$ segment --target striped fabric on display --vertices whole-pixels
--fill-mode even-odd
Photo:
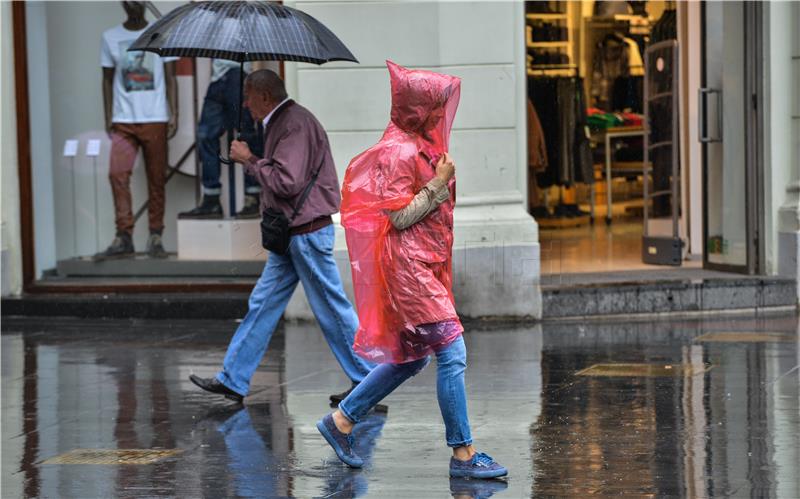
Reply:
[[[207,1],[189,3],[173,10],[151,25],[128,50],[149,50],[163,56],[223,58],[240,62],[274,60],[304,62],[319,64],[334,61],[358,61],[339,39],[327,28],[313,17],[301,11],[272,2],[256,1]]]

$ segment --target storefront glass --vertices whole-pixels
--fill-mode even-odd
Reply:
[[[238,65],[200,58],[161,59],[154,54],[131,53],[124,50],[149,22],[183,4],[179,2],[144,2],[143,13],[132,12],[121,2],[26,2],[26,21],[29,80],[34,217],[35,278],[47,281],[80,278],[141,281],[196,276],[251,280],[260,273],[266,255],[259,243],[257,208],[255,218],[236,219],[234,215],[245,207],[248,191],[241,168],[233,168],[235,191],[230,191],[228,166],[221,165],[218,195],[222,213],[210,220],[179,220],[179,214],[196,208],[203,194],[196,131],[210,83],[238,75]],[[122,255],[99,256],[125,231],[130,232],[133,254],[128,245]],[[164,136],[171,132],[172,109],[177,110],[176,133],[167,140]],[[158,252],[152,236],[159,233],[165,253]],[[172,106],[169,91],[173,76],[177,93]],[[213,131],[219,138],[224,154],[227,135]],[[257,63],[257,67],[278,68],[276,63]],[[129,168],[130,201],[125,196]],[[112,94],[104,102],[104,83]],[[112,134],[106,128],[107,120],[115,123]],[[238,90],[238,83],[226,88]],[[166,142],[166,155],[160,152]]]

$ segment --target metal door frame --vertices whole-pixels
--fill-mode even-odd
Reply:
[[[756,274],[765,272],[765,238],[763,237],[765,225],[763,140],[764,136],[763,115],[763,43],[762,2],[745,2],[743,2],[744,13],[744,24],[741,31],[745,39],[742,69],[745,73],[745,93],[742,97],[745,115],[745,213],[747,248],[746,264],[736,265],[712,263],[708,259],[708,188],[708,143],[702,143],[703,209],[703,268],[713,270],[746,274]],[[707,86],[706,22],[707,18],[707,1],[703,1],[701,7],[701,86],[704,90]],[[704,108],[706,103],[701,101],[697,113],[707,118]]]

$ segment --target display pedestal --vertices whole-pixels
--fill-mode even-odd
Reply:
[[[217,260],[229,261],[258,260],[265,261],[267,252],[261,246],[260,219],[239,220],[231,219],[207,220],[192,220],[178,219],[177,224],[177,232],[178,260],[202,260],[206,261]]]

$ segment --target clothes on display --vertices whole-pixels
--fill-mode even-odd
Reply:
[[[595,0],[593,8],[594,17],[612,17],[616,15],[629,15],[633,13],[633,9],[628,2],[617,0]]]
[[[135,31],[130,31],[121,24],[105,31],[102,35],[100,58],[100,65],[104,68],[116,68],[113,89],[113,123],[166,123],[169,117],[164,71],[164,63],[177,60],[177,58],[162,58],[152,52],[127,52],[128,48],[148,27]]]
[[[529,97],[527,101],[528,147],[528,161],[529,171],[533,173],[542,171],[547,167],[548,163],[547,151],[545,138],[540,119]]]
[[[597,108],[589,108],[587,111],[587,121],[591,130],[596,131],[623,126],[642,126],[643,116],[640,114],[628,112],[612,113],[608,113]]]
[[[677,39],[677,11],[673,8],[667,8],[653,26],[651,33],[650,43],[654,44],[661,41],[673,39]]]
[[[227,131],[231,131],[239,125],[240,89],[241,67],[238,62],[220,59],[212,59],[211,82],[207,90],[197,131],[197,144],[201,162],[202,173],[203,197],[201,204],[192,210],[179,213],[179,219],[211,219],[223,217],[223,210],[220,201],[222,186],[220,179],[221,172],[220,151],[220,138]],[[254,122],[249,112],[242,112],[240,136],[247,143],[254,155],[261,157],[263,150],[263,128]],[[242,211],[236,214],[236,218],[259,218],[259,194],[261,190],[257,180],[250,175],[244,174],[245,202]],[[253,65],[245,64],[245,69]]]
[[[536,176],[538,185],[544,189],[553,185],[570,186],[576,183],[594,183],[585,101],[583,79],[578,77],[532,77],[528,79],[529,97],[540,118],[547,152],[548,163],[547,168]]]
[[[635,113],[643,113],[643,91],[644,81],[643,76],[620,76],[615,79],[613,83],[611,106],[611,110],[618,111],[629,111]]]
[[[548,163],[546,143],[543,129],[537,112],[530,99],[527,99],[527,115],[528,137],[527,143],[528,161],[528,179],[534,179],[536,174],[546,169]],[[545,206],[540,206],[542,199],[536,182],[528,181],[528,198],[529,210],[536,219],[549,215]]]
[[[129,17],[126,22],[107,30],[101,35],[100,64],[103,69],[103,91],[106,125],[111,137],[109,176],[115,208],[116,238],[106,250],[95,255],[96,260],[131,256],[135,253],[132,238],[134,223],[130,179],[139,148],[143,149],[148,192],[149,237],[147,251],[151,258],[166,258],[161,238],[164,225],[165,190],[167,163],[167,140],[170,111],[167,88],[175,88],[174,73],[170,73],[169,79],[164,65],[178,58],[162,58],[153,53],[127,50],[148,26],[144,18],[143,5],[124,2],[123,7]]]
[[[160,234],[164,226],[165,186],[165,166],[167,162],[166,123],[148,123],[136,124],[120,123],[115,125],[112,135],[109,176],[114,200],[116,227],[118,233],[132,234],[134,226],[130,180],[140,144],[143,149],[148,191],[148,215],[150,232]]]

